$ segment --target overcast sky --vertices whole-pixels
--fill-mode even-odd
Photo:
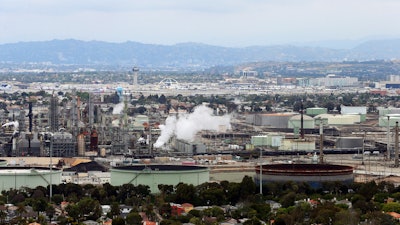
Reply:
[[[94,40],[116,42],[135,41],[152,44],[172,44],[186,42],[198,42],[215,45],[241,47],[246,46],[297,43],[330,40],[346,40],[394,38],[400,37],[400,0],[394,0],[0,0],[0,43],[11,43],[23,41],[39,41],[57,39],[65,39]]]

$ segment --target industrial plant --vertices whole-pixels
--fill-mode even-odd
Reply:
[[[1,135],[1,153],[9,166],[28,170],[35,167],[55,168],[57,172],[53,183],[68,182],[101,184],[107,182],[118,186],[125,182],[148,185],[153,192],[157,192],[157,185],[165,181],[168,185],[186,181],[195,184],[226,179],[230,173],[244,173],[231,179],[236,181],[245,175],[251,175],[259,185],[272,181],[309,181],[318,187],[318,182],[332,181],[351,182],[367,175],[372,177],[376,176],[373,171],[368,171],[367,162],[377,164],[381,170],[398,167],[398,141],[395,134],[400,117],[398,108],[377,107],[378,113],[367,113],[367,106],[347,106],[342,104],[339,111],[317,106],[305,107],[303,100],[292,103],[301,107],[295,111],[292,105],[272,110],[262,109],[253,112],[240,98],[240,94],[234,98],[236,107],[230,110],[227,105],[203,101],[196,104],[185,102],[175,98],[175,91],[187,92],[175,79],[164,78],[157,87],[168,94],[163,101],[146,102],[142,99],[151,99],[153,93],[141,85],[138,79],[139,68],[133,67],[130,84],[120,83],[112,88],[102,89],[94,88],[84,89],[78,86],[60,85],[24,99],[25,105],[8,105],[6,110],[0,112],[2,123]],[[245,83],[252,79],[253,73],[244,73],[239,81]],[[49,183],[44,171],[35,172],[45,183]],[[78,163],[96,162],[101,168],[91,163],[74,170]],[[386,171],[379,173],[381,177],[391,176]],[[30,160],[35,157],[53,160]],[[20,183],[15,177],[14,187]],[[15,170],[4,170],[16,174]],[[158,176],[176,177],[171,179]],[[283,165],[293,165],[289,169]],[[378,164],[383,160],[386,165]],[[212,91],[207,95],[213,97]],[[223,96],[236,96],[231,94]]]

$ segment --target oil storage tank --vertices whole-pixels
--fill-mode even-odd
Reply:
[[[0,167],[7,166],[7,160],[0,159]]]
[[[44,167],[0,167],[0,190],[19,189],[25,187],[31,188],[35,188],[38,186],[43,186],[45,187],[51,184],[58,185],[61,183],[61,175],[62,171],[59,169],[53,168],[50,172],[50,168]]]
[[[349,166],[328,164],[271,164],[267,165],[261,165],[262,177],[262,184],[277,182],[287,182],[291,181],[298,182],[304,182],[309,183],[311,187],[316,188],[320,188],[324,182],[341,182],[347,184],[353,183],[354,181],[353,167]],[[260,183],[260,164],[256,168],[256,174],[254,178],[257,185]]]
[[[114,167],[110,169],[111,173],[111,185],[117,186],[130,183],[136,186],[140,184],[149,186],[152,193],[159,193],[158,186],[159,184],[172,185],[176,185],[180,183],[192,184],[196,186],[209,181],[209,168],[200,166],[175,165],[153,164],[147,165],[135,165],[119,167]]]
[[[299,128],[301,127],[301,123],[303,123],[303,128],[306,129],[314,129],[315,127],[315,123],[313,118],[309,116],[305,115],[303,115],[303,119],[301,119],[301,115],[296,115],[292,117],[291,117],[288,122],[288,128]]]

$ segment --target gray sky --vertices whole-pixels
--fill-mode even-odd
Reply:
[[[395,38],[400,37],[400,0],[394,0],[0,0],[0,43],[12,43],[22,41],[39,41],[57,39],[65,39],[94,40],[116,42],[135,41],[152,44],[172,44],[184,42],[198,42],[216,45],[241,47],[246,46],[280,44],[329,40],[345,40]]]

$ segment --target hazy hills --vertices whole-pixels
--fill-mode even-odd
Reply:
[[[0,45],[0,62],[13,63],[40,63],[90,65],[113,65],[126,66],[135,65],[140,67],[157,68],[203,68],[218,65],[230,65],[248,62],[267,61],[335,61],[352,60],[357,61],[391,59],[400,58],[400,39],[386,40],[368,41],[350,49],[339,49],[316,47],[286,45],[274,46],[255,46],[243,48],[236,48],[222,47],[196,43],[185,43],[173,45],[164,45],[144,44],[136,42],[114,43],[96,41],[62,40],[57,40],[38,42],[24,42]]]

